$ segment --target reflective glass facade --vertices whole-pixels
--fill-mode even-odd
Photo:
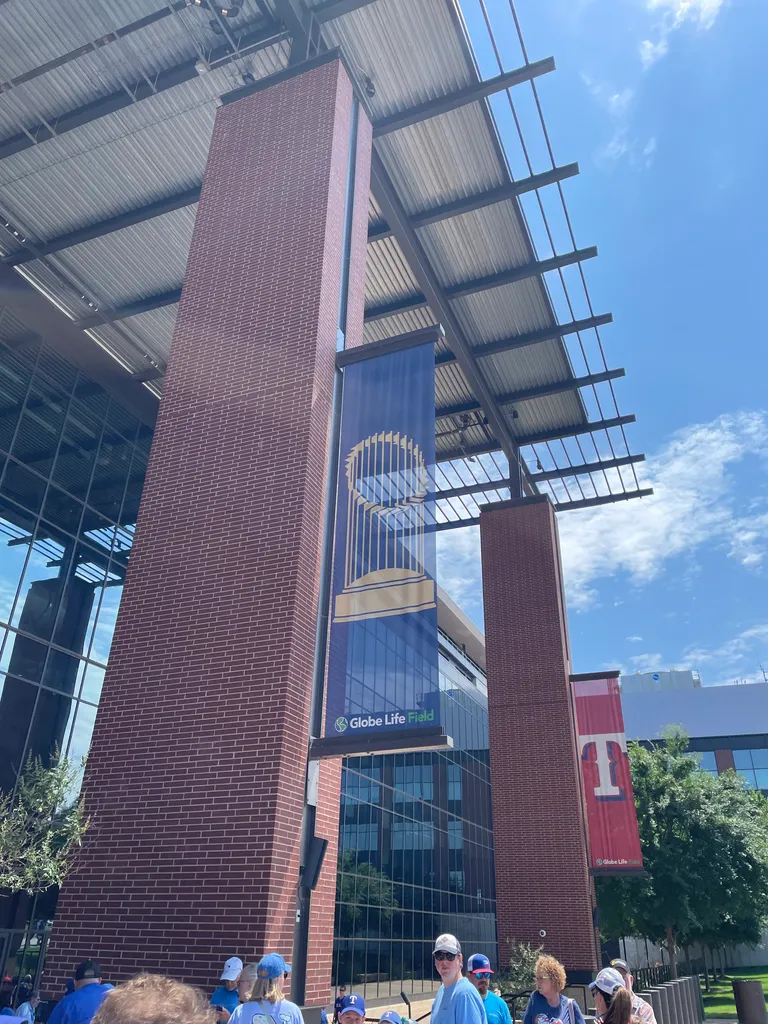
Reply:
[[[343,766],[339,861],[334,948],[334,985],[347,984],[371,997],[432,990],[438,984],[432,962],[432,943],[440,932],[456,932],[466,952],[483,952],[496,961],[495,890],[493,872],[487,702],[483,673],[447,637],[440,635],[440,721],[454,740],[454,750],[346,758]]]
[[[19,770],[29,755],[47,758],[56,747],[78,765],[88,750],[130,551],[151,441],[151,430],[125,411],[104,389],[40,342],[0,346],[0,788],[13,791]],[[0,901],[0,929],[23,925],[23,909],[19,901]],[[38,905],[35,916],[47,917],[53,909],[49,898],[45,908]]]

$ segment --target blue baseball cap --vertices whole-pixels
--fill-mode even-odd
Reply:
[[[339,1011],[339,1017],[342,1017],[347,1011],[356,1011],[360,1016],[365,1017],[366,1009],[363,997],[357,994],[349,994],[342,999],[341,1007]]]
[[[282,956],[276,953],[270,953],[261,958],[257,966],[257,976],[260,978],[266,978],[273,980],[281,977],[285,974],[290,973],[291,967],[285,961]]]
[[[402,1024],[402,1017],[396,1010],[386,1010],[381,1015],[378,1022],[388,1022],[388,1024]]]
[[[494,973],[491,968],[490,961],[487,956],[479,953],[471,955],[467,964],[467,973],[489,972]]]

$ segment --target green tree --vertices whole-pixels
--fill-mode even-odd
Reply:
[[[46,766],[40,758],[29,757],[20,777],[16,795],[0,794],[0,890],[34,895],[61,883],[82,840],[87,824],[84,814],[82,799],[72,797],[79,768],[57,753],[51,759],[50,766]]]
[[[367,861],[356,862],[356,852],[347,850],[343,853],[339,862],[336,889],[336,897],[339,910],[339,935],[352,936],[363,921],[368,934],[378,932],[390,925],[394,911],[400,907],[394,895],[394,885],[388,877]]]
[[[544,949],[542,945],[534,949],[529,943],[515,941],[511,944],[508,965],[501,975],[499,980],[503,993],[519,993],[531,991],[535,988],[535,964]]]
[[[663,742],[651,749],[630,743],[629,754],[646,876],[598,879],[598,900],[601,916],[601,931],[609,938],[635,934],[666,945],[674,978],[676,974],[676,946],[699,940],[719,944],[723,941],[755,941],[768,917],[768,804],[761,795],[747,791],[742,780],[733,771],[718,777],[703,771],[694,757],[686,753],[688,738],[681,730],[671,730]]]

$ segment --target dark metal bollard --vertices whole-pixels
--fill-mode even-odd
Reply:
[[[755,979],[738,979],[732,981],[733,990],[739,1024],[768,1024],[768,1013],[766,1009],[765,997],[761,982]]]

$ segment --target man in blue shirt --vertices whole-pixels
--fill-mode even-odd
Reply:
[[[214,1008],[217,1021],[227,1021],[239,1004],[238,989],[238,981],[243,970],[243,961],[237,957],[231,957],[225,963],[223,971],[220,977],[221,984],[215,989],[210,999],[210,1005]]]
[[[334,1024],[337,1024],[342,1004],[346,994],[346,986],[340,985],[338,991],[338,995],[334,1003],[334,1011],[333,1020]]]
[[[86,960],[77,966],[74,977],[75,981],[75,991],[65,996],[54,1008],[48,1019],[48,1024],[89,1024],[109,992],[113,989],[112,985],[102,983],[101,968],[95,960]]]
[[[471,982],[462,976],[463,961],[460,944],[454,935],[444,934],[437,938],[433,952],[435,967],[441,978],[442,983],[433,1003],[431,1014],[431,1024],[488,1024],[483,1001],[478,992]]]
[[[477,953],[469,957],[467,964],[467,977],[477,990],[483,1002],[488,1024],[512,1024],[509,1008],[504,1000],[488,990],[492,973],[489,959],[485,955]]]

